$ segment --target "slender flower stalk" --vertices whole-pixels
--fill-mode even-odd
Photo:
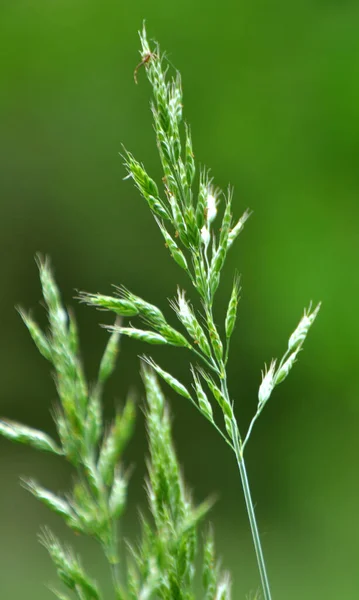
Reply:
[[[240,288],[239,277],[235,276],[232,291],[224,321],[225,334],[222,338],[214,316],[215,298],[228,252],[242,231],[251,213],[246,209],[242,216],[234,220],[232,216],[232,190],[223,193],[215,186],[206,169],[200,168],[196,179],[197,168],[194,156],[189,125],[183,122],[181,77],[177,72],[168,78],[168,67],[158,45],[150,47],[144,27],[140,34],[141,47],[140,54],[141,60],[135,72],[136,81],[145,72],[152,88],[153,96],[151,104],[157,145],[163,170],[163,190],[159,188],[140,162],[129,152],[125,151],[123,159],[128,178],[132,179],[146,202],[160,230],[172,258],[187,274],[202,303],[203,315],[198,315],[183,290],[178,290],[177,298],[171,305],[184,329],[182,346],[203,363],[201,367],[191,367],[195,396],[173,376],[166,372],[150,358],[144,358],[165,382],[180,395],[186,397],[218,431],[234,452],[240,473],[261,580],[264,599],[271,600],[270,588],[244,460],[244,452],[256,421],[277,385],[286,378],[301,350],[308,331],[316,317],[319,307],[307,311],[289,340],[288,348],[280,362],[274,361],[265,370],[259,390],[257,410],[246,435],[242,435],[234,410],[234,404],[228,390],[226,366],[229,356],[229,346],[237,318]],[[121,331],[126,335],[153,343],[164,343],[175,345],[165,333],[171,326],[155,319],[146,319],[152,332],[122,327]],[[80,297],[85,302],[126,317],[129,307],[116,305],[114,299],[99,295],[82,293]],[[127,294],[125,298],[141,316],[141,308],[135,296]],[[212,403],[219,405],[223,423],[215,421]],[[208,399],[205,387],[210,393],[212,400]]]

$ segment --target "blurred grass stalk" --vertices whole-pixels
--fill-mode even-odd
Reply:
[[[101,360],[96,383],[90,387],[85,378],[79,351],[80,344],[74,315],[65,310],[48,262],[38,259],[43,295],[48,313],[49,333],[43,333],[31,316],[19,311],[39,351],[53,365],[59,400],[54,412],[59,444],[45,433],[11,421],[0,420],[0,434],[9,439],[44,451],[63,456],[72,466],[76,474],[73,489],[62,497],[44,488],[31,478],[23,480],[24,487],[49,508],[60,516],[73,531],[97,539],[109,564],[116,600],[149,600],[153,598],[187,600],[195,600],[195,575],[198,570],[198,525],[212,505],[208,500],[196,507],[185,486],[173,445],[168,410],[154,371],[143,364],[142,375],[146,391],[146,417],[150,454],[146,486],[152,520],[141,517],[142,532],[140,542],[127,553],[127,569],[118,569],[124,560],[117,528],[126,507],[129,477],[122,463],[123,454],[132,435],[135,416],[135,401],[129,396],[122,411],[118,411],[110,426],[105,427],[102,411],[103,386],[115,368],[120,334],[118,324],[114,327]],[[49,529],[45,527],[39,539],[49,553],[61,582],[79,600],[101,600],[103,596],[98,585],[86,571],[72,549],[62,544]],[[227,574],[221,572],[216,562],[213,535],[209,529],[203,543],[202,582],[206,600],[230,600],[230,580]],[[51,588],[59,600],[71,600],[69,596],[59,589]]]

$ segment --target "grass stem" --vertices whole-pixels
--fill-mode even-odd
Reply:
[[[255,549],[258,567],[260,574],[263,592],[264,596],[264,600],[272,600],[268,576],[258,529],[249,483],[242,451],[239,442],[237,428],[235,421],[232,421],[232,428],[235,452],[243,489],[247,511],[251,529],[253,542]]]

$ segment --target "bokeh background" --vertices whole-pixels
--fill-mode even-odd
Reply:
[[[80,326],[88,376],[93,377],[107,334],[97,326],[106,316],[76,303],[74,288],[109,293],[112,283],[123,284],[171,313],[166,301],[185,280],[173,264],[144,202],[125,177],[119,154],[123,142],[158,180],[161,176],[149,111],[149,88],[142,71],[136,87],[132,74],[139,59],[137,31],[146,17],[149,35],[158,39],[183,76],[185,117],[191,123],[197,160],[211,167],[218,186],[234,185],[234,206],[237,217],[249,206],[254,212],[229,259],[218,295],[216,318],[223,319],[235,267],[242,273],[243,296],[231,351],[230,380],[238,417],[244,431],[256,406],[256,395],[264,362],[280,355],[309,300],[323,302],[322,310],[291,377],[276,390],[252,437],[247,460],[275,600],[358,598],[359,522],[358,266],[359,170],[359,4],[353,1],[307,0],[296,2],[254,0],[195,2],[87,0],[2,0],[0,11],[0,129],[1,204],[0,209],[0,353],[1,375],[0,414],[53,433],[50,410],[56,395],[47,363],[39,356],[13,307],[17,304],[31,308],[42,325],[45,321],[34,257],[37,250],[50,255],[66,303],[74,305]],[[18,475],[31,475],[54,490],[65,490],[72,476],[61,461],[0,440],[0,599],[51,598],[45,583],[57,580],[48,557],[35,538],[41,525],[47,523],[85,554],[88,565],[106,585],[107,572],[96,546],[71,537],[57,519],[19,487]],[[214,492],[219,499],[211,515],[223,564],[232,571],[235,599],[248,599],[259,583],[235,460],[208,424],[184,401],[168,393],[174,415],[174,436],[185,475],[198,501]],[[143,486],[146,439],[140,410],[136,433],[125,458],[134,468],[124,535],[133,538],[138,534],[137,509],[145,505]],[[117,371],[107,390],[108,415],[132,385],[142,395],[137,356],[146,348],[125,339]],[[189,384],[186,354],[153,349],[154,356]]]

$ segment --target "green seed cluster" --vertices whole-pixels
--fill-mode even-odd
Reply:
[[[217,325],[214,315],[214,299],[229,250],[240,233],[250,215],[248,210],[234,223],[232,216],[233,193],[231,189],[225,194],[215,186],[206,168],[199,168],[197,180],[190,127],[183,121],[181,79],[178,73],[169,77],[165,57],[161,55],[158,45],[151,49],[144,28],[140,34],[141,46],[141,62],[152,88],[153,96],[151,105],[157,144],[163,170],[162,191],[130,151],[123,154],[128,177],[132,179],[146,201],[164,238],[166,245],[175,261],[186,273],[199,296],[204,310],[200,319],[183,290],[178,290],[178,298],[170,303],[189,338],[184,336],[166,322],[161,311],[120,287],[118,305],[115,298],[93,294],[81,294],[83,301],[126,317],[129,310],[143,319],[154,331],[140,330],[132,326],[113,328],[132,338],[154,344],[168,344],[185,347],[202,360],[200,371],[222,413],[225,431],[215,422],[212,407],[200,384],[200,379],[193,369],[195,400],[181,383],[151,360],[146,359],[171,388],[191,401],[240,455],[236,458],[242,460],[245,442],[241,438],[227,387],[226,365],[229,358],[230,341],[236,324],[240,289],[239,275],[235,276],[227,310],[222,327]],[[292,367],[315,315],[307,313],[289,340],[288,351],[276,372],[274,362],[264,376],[259,395],[259,405],[254,421],[258,416],[274,387],[286,377]],[[127,303],[121,310],[120,301]]]
[[[116,523],[126,506],[128,479],[119,462],[132,433],[134,422],[134,401],[129,397],[122,412],[118,413],[112,425],[105,431],[102,413],[102,401],[103,387],[115,368],[120,333],[116,327],[109,339],[100,363],[97,382],[90,387],[86,380],[79,352],[79,339],[74,315],[63,306],[58,288],[52,274],[48,260],[39,259],[38,263],[43,294],[48,314],[49,332],[43,332],[31,317],[20,311],[21,316],[41,354],[52,364],[59,400],[54,412],[54,416],[59,438],[59,444],[44,433],[10,421],[0,421],[0,433],[9,439],[30,445],[35,448],[64,456],[75,468],[77,475],[72,491],[64,498],[44,488],[32,479],[24,480],[23,486],[49,508],[61,516],[70,528],[77,532],[94,537],[100,544],[109,561],[117,569],[120,560],[118,556]],[[64,551],[55,537],[48,533],[42,539],[57,568],[60,579],[82,599],[98,599],[102,597],[85,573],[71,551]],[[111,305],[114,312],[129,315],[138,314],[129,300],[116,301]],[[102,298],[97,305],[107,304],[108,299]],[[118,586],[117,593],[119,598],[120,590]]]
[[[197,318],[193,309],[186,300],[184,291],[178,290],[178,297],[177,302],[171,302],[171,305],[178,317],[186,329],[189,335],[202,351],[207,357],[211,358],[211,350],[206,333],[204,331]]]
[[[141,56],[149,80],[153,90],[152,110],[157,143],[164,174],[162,193],[143,167],[130,152],[125,152],[124,157],[126,170],[147,202],[155,218],[171,254],[177,263],[188,273],[204,300],[211,302],[219,283],[220,274],[229,248],[241,230],[250,213],[246,212],[235,226],[232,222],[232,194],[230,189],[226,197],[214,187],[206,169],[199,169],[199,188],[195,191],[195,178],[196,170],[190,130],[187,124],[183,123],[183,136],[186,143],[182,144],[182,90],[180,77],[178,73],[167,79],[167,69],[158,45],[151,51],[144,28],[140,35],[142,45]],[[217,208],[223,195],[225,204],[222,219],[217,232],[213,228],[212,224],[217,216]]]
[[[65,586],[74,592],[78,598],[82,598],[88,600],[101,600],[102,597],[96,583],[92,581],[84,569],[79,559],[69,547],[65,549],[56,537],[49,530],[45,530],[43,534],[40,536],[40,540],[49,553],[56,567],[59,578]],[[61,600],[68,600],[70,597],[57,590],[53,589],[54,594]]]
[[[199,595],[196,593],[195,576],[198,569],[198,526],[210,507],[209,501],[195,507],[183,481],[172,440],[169,414],[153,369],[158,370],[153,364],[151,369],[145,366],[142,371],[142,375],[146,391],[147,405],[146,418],[148,430],[150,450],[150,463],[147,490],[153,521],[153,525],[143,517],[141,541],[138,548],[133,550],[133,554],[137,568],[131,568],[131,600],[142,598],[157,598],[165,600],[194,600],[200,597],[209,600],[230,600],[230,582],[228,576],[220,573],[215,557],[213,537],[211,533],[205,538],[202,572],[203,593]],[[139,571],[145,576],[140,578]]]
[[[288,347],[277,368],[276,367],[277,360],[272,360],[270,367],[264,373],[258,396],[259,400],[258,408],[262,408],[269,398],[274,387],[283,381],[287,377],[295,362],[298,354],[301,350],[304,342],[309,330],[315,319],[320,309],[320,303],[312,312],[310,307],[305,313],[297,327],[289,339]]]
[[[160,309],[130,292],[125,287],[117,288],[117,293],[120,297],[105,296],[100,294],[89,294],[85,292],[80,292],[79,297],[80,301],[103,310],[107,310],[123,317],[130,316],[139,316],[142,321],[154,330],[145,330],[133,327],[124,327],[119,324],[112,326],[105,326],[109,331],[151,344],[169,344],[181,347],[190,347],[188,340],[179,332],[169,325]]]
[[[111,311],[123,317],[137,316],[150,326],[151,330],[134,327],[114,326],[107,329],[150,344],[169,344],[187,348],[204,361],[206,368],[220,378],[219,389],[225,376],[225,363],[228,358],[229,341],[236,322],[239,288],[238,277],[235,281],[224,324],[226,335],[223,342],[213,315],[213,303],[229,248],[241,230],[249,215],[248,210],[235,225],[232,220],[232,190],[225,194],[215,187],[207,169],[201,167],[196,184],[196,169],[190,127],[183,122],[182,107],[183,103],[181,79],[178,73],[168,78],[165,57],[161,56],[158,45],[151,49],[144,28],[140,34],[141,46],[141,65],[145,70],[153,91],[152,108],[157,145],[163,170],[162,189],[157,185],[140,162],[129,152],[125,151],[123,157],[128,176],[132,179],[146,201],[165,240],[165,244],[174,260],[188,275],[200,297],[204,308],[204,315],[200,318],[191,304],[186,300],[184,291],[179,290],[177,299],[171,305],[185,330],[185,336],[168,324],[160,310],[122,287],[116,289],[118,297],[81,293],[81,300],[93,306]],[[193,400],[188,391],[184,392],[183,385],[157,365],[151,364],[162,378],[181,395],[195,402],[197,408],[214,423],[212,409],[200,391],[198,377],[193,378],[197,401]],[[227,432],[230,401],[227,397],[224,405],[227,411],[223,414]]]
[[[270,364],[269,368],[265,367],[265,369],[262,373],[262,381],[258,393],[258,401],[257,410],[251,422],[245,438],[242,444],[243,451],[248,441],[254,425],[271,395],[275,387],[285,380],[297,359],[297,356],[302,349],[306,337],[320,309],[320,302],[314,310],[309,309],[304,311],[304,315],[295,330],[289,338],[287,349],[277,367],[277,359],[273,359]]]
[[[213,303],[229,248],[241,230],[249,215],[248,210],[235,225],[232,220],[232,190],[225,194],[215,187],[206,168],[199,169],[198,186],[196,191],[196,169],[190,127],[184,122],[182,133],[182,93],[181,80],[178,72],[172,77],[167,77],[167,68],[158,46],[151,50],[144,28],[140,35],[142,47],[141,56],[153,92],[152,109],[157,144],[163,169],[163,189],[161,193],[143,166],[127,151],[124,156],[128,176],[133,179],[147,203],[158,225],[173,258],[186,272],[200,296],[204,309],[204,315],[201,323],[192,305],[186,300],[184,291],[179,290],[177,300],[170,303],[191,341],[185,345],[204,361],[206,369],[205,376],[212,382],[207,369],[219,378],[219,393],[214,398],[221,408],[228,437],[227,441],[232,442],[228,418],[234,418],[230,400],[221,389],[225,375],[225,363],[228,358],[229,341],[236,322],[239,286],[236,278],[225,321],[226,336],[223,343],[213,315]],[[169,374],[153,363],[152,365],[164,380],[181,395],[189,398],[209,421],[217,428],[210,403],[201,386],[198,376],[193,372],[196,401],[192,398],[187,389]],[[217,229],[214,223],[219,219]]]

